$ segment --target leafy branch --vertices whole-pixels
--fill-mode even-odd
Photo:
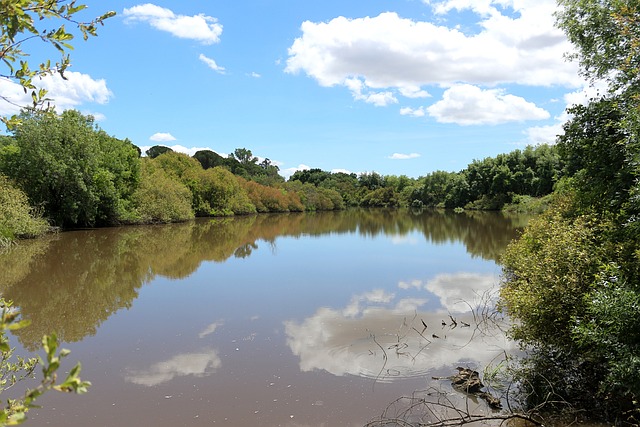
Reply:
[[[13,331],[28,326],[30,322],[24,319],[19,319],[19,311],[12,307],[12,303],[0,298],[0,306],[2,310],[2,315],[0,319],[0,393],[9,389],[22,380],[34,377],[35,370],[38,365],[42,366],[42,378],[39,385],[35,388],[26,390],[21,399],[8,399],[6,403],[0,410],[0,426],[18,425],[25,421],[28,410],[36,407],[35,401],[45,393],[51,390],[81,394],[87,392],[91,382],[84,381],[80,378],[81,364],[77,364],[72,368],[61,383],[57,383],[57,372],[60,367],[62,359],[69,355],[70,351],[65,349],[59,349],[56,334],[43,336],[42,343],[46,356],[44,360],[40,357],[26,359],[14,355],[14,350],[9,346],[6,331]],[[15,356],[16,362],[12,362]]]
[[[69,2],[65,0],[0,0],[0,59],[8,71],[0,72],[0,78],[19,84],[23,89],[25,94],[31,92],[32,104],[33,108],[42,108],[50,99],[46,98],[46,90],[37,88],[32,81],[36,78],[58,73],[64,79],[64,73],[70,65],[69,51],[73,49],[72,41],[75,36],[64,25],[69,25],[76,28],[85,40],[92,36],[97,36],[97,27],[104,25],[105,20],[115,16],[115,12],[109,11],[89,21],[77,20],[77,14],[88,7],[83,4],[76,4],[76,0]],[[36,38],[54,47],[61,55],[60,61],[52,65],[50,60],[45,61],[33,68],[25,58],[30,55],[22,49],[25,43]],[[39,29],[36,23],[57,23],[52,28]],[[17,124],[17,120],[14,116],[11,120],[3,117],[2,121],[9,126]],[[14,101],[5,96],[0,96],[3,101],[16,105]]]

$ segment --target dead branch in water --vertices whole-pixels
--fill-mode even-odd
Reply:
[[[468,407],[462,408],[450,399],[449,395],[443,391],[432,388],[427,390],[417,391],[411,397],[400,397],[386,407],[381,416],[368,422],[364,427],[389,427],[393,426],[406,427],[437,427],[460,426],[475,423],[485,423],[493,421],[501,425],[510,420],[518,420],[527,422],[526,426],[545,426],[542,422],[530,414],[522,413],[501,413],[497,412],[479,413],[473,413]]]

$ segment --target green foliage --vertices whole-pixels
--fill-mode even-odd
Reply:
[[[640,396],[640,330],[637,326],[640,322],[640,293],[627,283],[621,283],[621,273],[618,267],[612,264],[607,266],[601,270],[591,291],[584,295],[585,314],[574,319],[573,336],[585,359],[605,363],[606,378],[600,383],[600,395]]]
[[[390,187],[384,188],[378,188],[374,190],[369,192],[363,197],[361,201],[361,205],[367,207],[399,207],[400,203],[398,195],[394,189]]]
[[[421,207],[434,207],[452,209],[459,207],[483,210],[500,210],[516,196],[542,197],[551,193],[556,182],[561,178],[562,164],[556,146],[539,145],[480,161],[474,160],[465,170],[457,172],[436,171],[415,180],[406,176],[383,176],[375,172],[360,175],[328,172],[317,168],[297,171],[291,176],[288,183],[298,182],[337,191],[342,197],[345,206],[390,207],[408,206]],[[306,206],[305,196],[300,196]]]
[[[251,151],[245,148],[236,148],[233,154],[230,155],[231,158],[233,158],[243,165],[248,165],[257,164],[258,158],[254,156]]]
[[[209,150],[200,150],[195,153],[193,157],[200,162],[203,169],[207,169],[212,168],[218,166],[226,166],[226,159],[213,151]]]
[[[173,152],[174,151],[170,148],[165,146],[155,145],[146,150],[145,153],[148,157],[152,159],[169,152]]]
[[[176,178],[186,184],[189,182],[189,178],[185,176],[188,171],[197,171],[202,169],[200,163],[195,159],[183,153],[180,153],[170,150],[152,159],[153,164],[162,169],[169,175]]]
[[[640,64],[640,5],[634,0],[559,0],[559,9],[556,15],[558,27],[562,28],[576,50],[569,58],[579,61],[582,72],[585,76],[594,80],[603,79],[610,80],[612,90],[629,89],[637,94]]]
[[[0,148],[0,171],[13,180],[28,196],[31,204],[42,208],[44,213],[55,225],[67,227],[101,225],[117,223],[127,214],[128,199],[137,184],[139,173],[139,163],[137,152],[128,140],[122,141],[107,135],[94,124],[93,117],[83,115],[76,111],[68,110],[58,116],[43,113],[25,114],[21,116],[22,124],[14,130],[14,137],[10,143]]]
[[[49,228],[47,221],[40,217],[28,203],[28,199],[25,193],[15,186],[4,176],[0,174],[0,247],[4,246],[3,243],[7,244],[17,238],[31,237],[35,237],[46,233]]]
[[[58,349],[58,342],[55,334],[43,337],[42,346],[46,356],[44,360],[40,357],[27,359],[14,355],[14,349],[10,348],[8,342],[7,331],[15,331],[28,326],[28,321],[19,319],[19,312],[12,308],[12,303],[0,298],[0,309],[2,310],[0,322],[0,393],[13,387],[22,380],[33,377],[34,372],[37,365],[42,366],[42,378],[38,387],[26,390],[21,399],[9,399],[6,404],[0,411],[0,426],[20,424],[26,420],[27,411],[35,407],[36,400],[50,390],[80,394],[87,392],[91,383],[81,380],[79,375],[82,366],[78,363],[72,368],[61,383],[57,384],[57,372],[60,368],[62,359],[69,355],[69,351],[65,349]]]
[[[221,167],[215,167],[210,169],[192,169],[186,172],[184,176],[186,180],[192,182],[192,190],[194,201],[194,208],[196,216],[226,216],[236,214],[244,214],[255,213],[255,207],[251,202],[245,190],[240,184],[237,178],[229,171]]]
[[[566,204],[548,210],[540,216],[532,220],[520,239],[509,246],[505,252],[502,259],[506,280],[501,291],[502,300],[508,314],[521,321],[513,327],[513,337],[527,344],[552,344],[562,347],[571,347],[572,319],[584,312],[584,295],[591,287],[594,275],[606,260],[606,254],[597,240],[597,223],[588,217],[582,217],[572,220],[565,217]]]
[[[25,93],[30,92],[34,108],[43,106],[47,101],[46,90],[37,88],[34,83],[35,78],[57,73],[63,76],[70,63],[69,51],[73,49],[71,42],[74,38],[73,34],[66,29],[65,24],[72,24],[86,41],[91,36],[97,36],[97,25],[103,25],[105,20],[115,15],[115,12],[108,12],[92,20],[81,22],[77,17],[87,6],[83,4],[76,4],[75,0],[70,2],[61,0],[2,0],[0,4],[0,59],[6,70],[0,73],[0,77],[17,83],[24,88]],[[52,64],[50,60],[41,63],[33,69],[25,58],[30,55],[24,50],[24,45],[31,40],[38,40],[54,47],[61,56],[60,62]],[[20,124],[20,118],[15,117],[1,120],[10,126],[14,126]],[[10,98],[0,95],[2,101],[17,105]]]
[[[540,198],[524,195],[514,195],[512,198],[511,203],[501,209],[505,212],[511,212],[539,214],[547,210],[552,204],[555,196],[551,194]]]
[[[136,222],[151,223],[163,223],[188,220],[194,217],[192,209],[192,193],[186,185],[176,179],[162,168],[155,164],[155,160],[145,159],[142,163],[142,171],[140,184],[133,194],[132,199],[136,214]]]
[[[222,162],[216,157],[211,154],[203,153],[197,156],[207,163],[212,160],[217,165],[222,165],[228,168],[232,173],[245,179],[255,181],[263,185],[274,186],[285,181],[279,174],[279,168],[266,158],[258,164],[258,158],[254,156],[251,150],[244,148],[238,148]]]
[[[192,209],[196,216],[221,216],[254,213],[255,209],[249,198],[246,190],[240,182],[242,178],[237,177],[223,167],[216,167],[204,170],[200,162],[196,159],[182,153],[167,152],[151,160],[154,167],[162,169],[171,179],[185,185],[190,191],[192,198]]]
[[[335,190],[322,187],[317,187],[309,182],[305,183],[298,181],[290,181],[283,187],[292,194],[295,194],[297,199],[295,204],[296,208],[291,210],[301,210],[310,211],[331,210],[344,209],[345,205],[342,196]]]
[[[538,399],[529,402],[534,405],[554,394],[591,415],[637,425],[640,418],[640,375],[640,334],[637,327],[640,317],[640,187],[640,144],[639,89],[640,8],[637,2],[625,0],[560,0],[558,22],[576,48],[573,58],[579,60],[584,75],[594,80],[604,79],[610,86],[586,106],[575,106],[570,110],[572,117],[564,126],[564,135],[559,137],[558,146],[566,177],[557,186],[558,201],[556,207],[531,224],[520,241],[509,247],[504,258],[506,279],[502,294],[505,309],[517,320],[514,335],[533,346],[531,370],[525,371],[525,381]]]
[[[299,181],[304,184],[305,183],[309,183],[318,186],[326,180],[331,179],[333,174],[329,172],[323,171],[317,168],[312,169],[298,170],[290,177],[290,181]]]

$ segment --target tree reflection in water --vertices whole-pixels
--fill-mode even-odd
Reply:
[[[278,237],[320,236],[331,233],[356,233],[366,236],[388,235],[400,237],[419,231],[428,242],[441,243],[462,241],[472,256],[496,261],[505,245],[517,235],[517,230],[522,226],[521,217],[507,218],[497,213],[475,212],[457,214],[438,211],[412,212],[376,209],[293,214],[259,215],[235,218],[207,219],[172,225],[127,227],[65,232],[45,239],[23,242],[17,247],[0,254],[0,290],[5,298],[13,300],[24,316],[32,321],[32,326],[16,332],[21,344],[32,350],[38,347],[42,335],[55,330],[62,341],[73,342],[95,333],[99,325],[120,309],[131,307],[141,286],[159,276],[174,279],[188,278],[204,261],[223,262],[231,257],[248,258],[262,240],[275,248]]]

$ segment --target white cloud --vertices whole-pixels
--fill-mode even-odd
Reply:
[[[164,142],[175,141],[176,139],[172,134],[159,132],[154,134],[149,137],[149,140],[156,142]]]
[[[426,115],[426,111],[425,107],[420,107],[416,109],[414,109],[410,107],[403,107],[399,110],[401,115],[406,115],[414,117],[423,117]]]
[[[386,106],[398,102],[397,98],[389,91],[380,92],[368,91],[364,83],[360,80],[356,78],[345,79],[344,85],[352,92],[354,99],[361,100],[376,106]]]
[[[338,173],[351,174],[352,172],[346,169],[342,169],[338,168],[339,169],[333,169],[329,172],[334,173]]]
[[[549,126],[530,127],[524,131],[527,137],[527,144],[535,145],[544,144],[555,144],[557,136],[564,133],[563,126],[562,128],[563,122],[558,122]]]
[[[403,96],[409,98],[427,98],[432,96],[426,91],[418,87],[406,86],[408,87],[400,87],[399,90],[402,95]]]
[[[20,106],[28,106],[31,102],[31,97],[27,94],[24,93],[22,86],[5,78],[0,78],[0,93],[4,99],[0,99],[0,115],[9,115],[18,114],[20,111]]]
[[[397,160],[401,160],[412,159],[421,157],[421,155],[417,153],[405,154],[397,153],[395,153],[388,157],[391,159]]]
[[[104,79],[94,79],[90,76],[79,72],[67,71],[64,79],[58,74],[44,76],[40,79],[36,78],[33,82],[36,87],[48,90],[46,97],[52,99],[51,103],[60,111],[70,109],[86,103],[106,104],[113,95],[109,89]],[[0,92],[9,102],[0,101],[0,114],[5,115],[18,113],[21,106],[29,106],[32,102],[30,90],[26,95],[21,86],[9,80],[2,78],[0,82]]]
[[[252,72],[248,74],[251,77],[256,78],[260,78],[261,76],[262,75],[256,72]]]
[[[423,286],[423,282],[420,280],[415,279],[409,282],[401,281],[397,284],[400,289],[407,290],[413,288],[417,289],[421,289]]]
[[[549,119],[550,115],[546,110],[542,109],[520,97],[504,93],[504,90],[498,89],[483,90],[475,86],[464,84],[460,84],[447,89],[443,95],[443,99],[427,108],[428,113],[440,123],[454,123],[462,125],[473,125],[496,124],[517,121]]]
[[[200,14],[192,16],[178,15],[169,9],[148,3],[124,9],[123,13],[126,22],[144,22],[159,30],[167,32],[177,37],[187,39],[195,40],[207,45],[219,42],[223,27],[216,18]]]
[[[106,120],[106,116],[104,114],[100,113],[96,113],[88,111],[82,111],[82,114],[86,116],[92,116],[96,122],[101,122]]]
[[[526,140],[526,144],[555,144],[557,136],[564,134],[563,124],[567,122],[571,117],[567,109],[575,105],[586,105],[591,99],[600,97],[607,92],[608,86],[606,82],[600,81],[592,85],[587,83],[579,90],[565,94],[563,99],[566,104],[566,108],[559,116],[555,117],[555,123],[544,126],[531,127],[525,130]]]
[[[286,168],[279,171],[281,176],[283,176],[286,180],[296,172],[299,171],[312,169],[309,165],[301,164],[296,167]]]
[[[403,18],[391,11],[372,17],[350,19],[340,16],[326,22],[304,21],[301,26],[301,34],[289,48],[285,71],[289,73],[304,73],[318,82],[322,86],[342,85],[349,89],[356,99],[380,105],[395,103],[398,96],[412,98],[430,96],[424,87],[429,85],[449,87],[463,83],[488,87],[510,84],[533,86],[553,86],[578,87],[581,83],[576,64],[564,60],[563,54],[572,49],[562,32],[555,27],[553,15],[556,5],[555,0],[453,0],[444,2],[430,2],[439,13],[444,14],[454,9],[469,9],[476,13],[478,31],[474,34],[466,34],[456,28],[426,21],[419,21]],[[402,110],[409,115],[420,115],[420,110]]]
[[[358,99],[363,100],[368,103],[370,103],[376,106],[385,106],[399,102],[392,92],[386,91],[384,92],[372,92],[357,98]]]
[[[203,54],[199,54],[199,59],[204,63],[211,69],[221,74],[225,74],[226,73],[226,69],[225,68],[218,65],[213,59],[209,58]]]

